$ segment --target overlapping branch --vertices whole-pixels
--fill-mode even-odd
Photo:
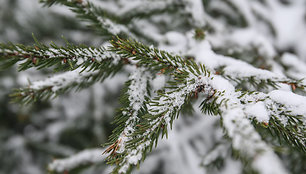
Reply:
[[[252,161],[252,168],[264,173],[265,170],[273,170],[268,166],[265,168],[260,168],[261,159],[271,158],[279,169],[279,173],[286,173],[286,170],[281,167],[280,161],[271,148],[264,142],[256,131],[251,123],[252,115],[265,126],[269,126],[271,120],[271,129],[284,125],[274,123],[273,118],[281,113],[274,114],[268,101],[273,97],[266,94],[258,92],[248,93],[235,90],[235,88],[228,79],[223,78],[222,76],[213,74],[203,65],[197,64],[191,60],[184,60],[177,56],[173,56],[169,53],[148,47],[144,45],[134,41],[118,39],[112,42],[113,46],[111,50],[124,57],[128,57],[136,61],[137,66],[141,66],[170,75],[172,80],[168,82],[168,86],[162,91],[157,93],[157,97],[153,98],[146,104],[147,108],[147,113],[141,116],[141,121],[133,129],[137,130],[132,135],[133,139],[127,142],[123,155],[116,156],[116,148],[112,153],[113,155],[111,163],[116,163],[117,167],[113,173],[125,173],[130,171],[132,165],[138,165],[144,158],[147,152],[151,150],[154,144],[156,145],[160,135],[167,135],[168,128],[172,125],[174,119],[178,117],[183,104],[189,101],[192,96],[203,95],[204,99],[200,107],[204,113],[218,114],[222,116],[223,125],[232,140],[234,148],[241,152],[244,156]],[[263,115],[264,119],[257,118],[258,114],[250,115],[248,111],[256,107],[260,109],[264,112],[266,111],[267,116]],[[299,133],[293,135],[293,141],[299,141],[299,145],[301,145],[301,130],[297,130]],[[245,127],[250,132],[246,133],[253,136],[245,136]],[[252,150],[247,148],[250,143],[254,146]],[[282,109],[274,103],[272,105],[278,109]],[[259,158],[253,159],[255,155]],[[262,102],[267,100],[267,102],[263,104]],[[292,126],[302,126],[297,124]],[[290,131],[285,131],[286,135]],[[257,105],[251,106],[252,103]],[[293,111],[285,111],[287,113]]]
[[[117,64],[120,60],[119,56],[111,52],[107,51],[102,47],[98,48],[90,47],[83,45],[78,46],[71,44],[67,41],[66,46],[59,46],[53,43],[47,46],[36,41],[36,43],[32,46],[27,46],[20,44],[14,44],[10,43],[6,44],[0,43],[0,69],[7,68],[17,63],[19,63],[18,71],[23,71],[32,68],[40,69],[47,68],[51,68],[55,71],[62,71],[73,70],[78,68],[82,68],[84,70],[97,70],[101,68],[106,62],[111,63],[113,62]]]

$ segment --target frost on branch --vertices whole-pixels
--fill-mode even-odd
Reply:
[[[113,164],[113,173],[223,173],[302,173],[304,167],[295,161],[303,161],[305,152],[305,134],[306,54],[304,46],[306,38],[305,1],[255,0],[250,1],[238,0],[175,0],[157,1],[135,0],[131,1],[121,0],[114,1],[110,0],[99,1],[93,0],[40,0],[44,4],[50,6],[57,4],[67,7],[81,19],[98,31],[102,45],[113,45],[107,48],[99,47],[78,46],[68,43],[64,46],[51,45],[46,46],[36,41],[35,46],[26,46],[18,44],[1,44],[0,60],[1,67],[7,68],[17,63],[22,71],[30,68],[53,70],[58,73],[44,80],[34,81],[24,88],[19,89],[12,95],[16,101],[26,104],[55,97],[73,89],[84,89],[96,83],[93,94],[89,91],[87,101],[81,97],[79,101],[83,106],[82,124],[78,125],[68,119],[55,125],[57,133],[67,127],[66,122],[81,130],[93,112],[95,127],[90,127],[92,122],[88,121],[88,125],[98,137],[93,139],[99,142],[104,142],[104,138],[111,134],[103,155],[108,155],[106,159],[109,164]],[[85,151],[62,160],[56,160],[49,165],[51,172],[76,172],[85,173],[92,170],[81,171],[91,163],[104,169],[100,159],[105,159],[99,151]],[[110,128],[108,115],[113,115],[113,111],[103,105],[117,106],[113,99],[119,94],[120,83],[103,82],[105,78],[117,79],[118,71],[121,75],[118,81],[127,80],[120,96],[120,106],[115,115],[112,134]],[[76,136],[83,146],[95,146],[99,143],[90,144],[88,139],[79,138],[78,132],[65,139]],[[107,83],[113,93],[102,90],[97,85],[101,82]],[[165,84],[152,84],[152,78],[163,77]],[[95,102],[101,100],[99,93],[107,94],[107,102]],[[71,105],[56,101],[58,106],[67,107],[72,111]],[[140,166],[140,170],[134,170],[134,166]],[[61,144],[62,138],[55,137]],[[72,142],[72,146],[79,144]]]

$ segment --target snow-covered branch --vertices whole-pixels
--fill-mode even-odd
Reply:
[[[101,155],[105,149],[87,149],[67,158],[61,159],[56,159],[48,165],[48,170],[54,172],[59,172],[57,173],[68,171],[81,166],[84,165],[94,164],[101,163],[105,160],[104,159]]]

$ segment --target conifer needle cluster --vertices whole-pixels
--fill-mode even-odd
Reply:
[[[135,166],[140,166],[154,148],[159,146],[159,140],[168,137],[177,119],[183,119],[181,115],[186,110],[200,110],[205,118],[213,115],[218,118],[228,144],[215,145],[215,149],[207,153],[203,160],[203,168],[208,167],[214,160],[209,157],[224,151],[232,151],[232,156],[236,155],[243,165],[243,172],[256,172],[264,174],[276,173],[280,174],[288,172],[281,157],[282,152],[276,151],[276,147],[285,147],[304,157],[306,150],[306,137],[305,133],[306,121],[306,81],[291,74],[280,74],[273,71],[270,67],[284,66],[288,70],[292,69],[283,62],[279,60],[275,50],[271,51],[269,46],[263,46],[264,39],[260,40],[249,41],[252,47],[243,52],[228,50],[227,43],[231,45],[237,45],[236,40],[227,38],[219,39],[218,33],[223,31],[221,20],[214,21],[213,17],[224,17],[226,24],[240,28],[252,25],[253,20],[241,14],[246,11],[239,11],[240,7],[234,1],[228,0],[223,1],[224,8],[237,11],[237,16],[233,15],[226,16],[227,11],[221,11],[217,8],[212,8],[213,1],[167,1],[163,2],[139,1],[137,6],[127,7],[128,10],[115,13],[102,6],[97,5],[93,2],[85,0],[39,0],[44,6],[62,5],[67,7],[94,29],[108,45],[99,47],[72,44],[67,41],[65,46],[60,46],[54,43],[46,46],[33,36],[36,43],[32,46],[10,43],[0,43],[0,69],[4,70],[17,64],[19,72],[33,68],[39,70],[47,69],[58,74],[44,80],[31,82],[28,86],[14,90],[11,95],[12,101],[26,105],[38,101],[51,99],[75,89],[84,89],[96,83],[103,83],[106,78],[113,78],[120,72],[128,72],[129,76],[122,90],[120,97],[120,106],[114,115],[114,129],[108,143],[104,145],[105,149],[103,155],[107,155],[106,162],[114,166],[112,173],[131,173]],[[181,29],[189,32],[177,43],[168,43],[174,45],[185,44],[180,42],[185,39],[191,43],[185,53],[174,52],[158,48],[158,43],[162,43],[158,36],[139,29],[141,25],[136,19],[147,20],[158,28],[163,26],[156,22],[158,17],[154,18],[156,14],[178,15],[190,20],[176,25],[189,26]],[[151,82],[161,76],[165,78],[165,83],[157,89],[153,87]],[[56,163],[52,163],[49,168],[50,172],[60,172],[56,167]],[[256,58],[261,57],[262,65],[252,63]],[[258,6],[264,6],[265,2],[255,1]],[[199,4],[204,5],[207,9],[197,8]],[[203,13],[193,11],[203,9]],[[222,53],[229,51],[228,56]],[[247,60],[250,56],[254,60]]]

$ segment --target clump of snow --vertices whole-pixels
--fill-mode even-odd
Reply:
[[[257,102],[257,103],[249,105],[246,106],[245,110],[244,110],[246,114],[252,118],[255,118],[257,121],[262,122],[266,122],[266,123],[268,122],[270,117],[269,118],[269,114],[267,110],[264,102]]]
[[[301,115],[305,117],[306,113],[306,97],[304,96],[298,95],[291,92],[289,91],[276,90],[272,91],[268,94],[269,96],[274,102],[284,105],[284,107],[291,111],[291,114],[297,115]]]
[[[228,76],[235,79],[242,79],[246,80],[251,77],[257,82],[259,82],[262,80],[269,80],[277,82],[280,82],[288,80],[285,76],[278,74],[274,73],[270,71],[256,68],[249,64],[243,61],[234,59],[230,57],[219,55],[213,52],[210,43],[206,40],[199,42],[194,42],[192,45],[192,49],[186,54],[195,56],[196,60],[202,63],[211,69],[216,69],[222,67],[224,67],[223,71],[224,71],[223,75]]]
[[[253,158],[252,166],[260,173],[267,174],[273,174],[277,171],[276,173],[281,174],[286,174],[287,172],[280,160],[269,146],[261,139],[260,135],[256,132],[249,119],[244,116],[243,110],[239,108],[235,108],[230,110],[225,111],[223,118],[224,127],[226,128],[227,133],[232,139],[233,147],[248,156]],[[267,164],[267,160],[270,162]]]
[[[289,53],[285,53],[281,58],[282,63],[283,63],[290,68],[295,68],[293,69],[297,72],[300,72],[306,74],[306,63],[300,60],[296,55]]]
[[[136,37],[132,35],[128,28],[127,28],[123,25],[117,24],[112,21],[108,19],[107,19],[104,18],[100,16],[96,19],[100,22],[101,26],[101,27],[105,28],[111,33],[114,35],[117,35],[121,33],[127,33],[131,36],[135,37],[134,38]]]
[[[270,15],[270,21],[276,30],[277,38],[277,46],[281,48],[287,48],[293,45],[301,45],[305,45],[305,32],[304,32],[306,28],[304,21],[305,8],[305,4],[298,0],[286,6],[280,3],[278,3],[274,0],[272,0],[268,2],[270,9],[269,7]],[[299,50],[301,48],[298,46]]]

